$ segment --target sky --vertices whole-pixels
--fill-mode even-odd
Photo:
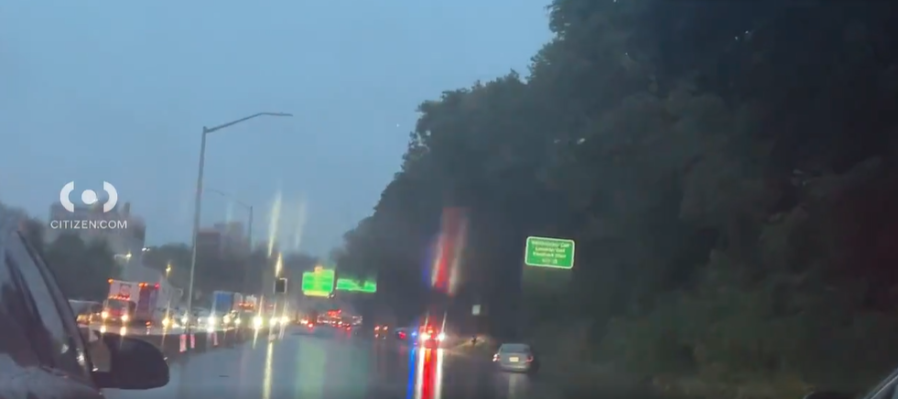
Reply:
[[[45,219],[66,182],[76,181],[76,194],[87,188],[101,191],[104,180],[116,186],[120,202],[131,202],[132,212],[146,220],[148,245],[190,241],[202,126],[210,127],[260,112],[289,112],[293,118],[258,118],[209,135],[205,168],[205,185],[255,208],[254,238],[266,239],[275,197],[282,197],[278,237],[283,249],[323,255],[342,242],[342,234],[370,214],[382,191],[398,170],[420,101],[438,98],[442,91],[469,86],[475,81],[493,79],[514,69],[525,74],[531,58],[551,36],[547,26],[546,0],[455,0],[450,2],[413,0],[349,1],[270,0],[266,1],[207,1],[11,0],[0,2],[0,201]],[[201,212],[203,226],[225,220],[245,221],[248,212],[223,195],[205,193]]]

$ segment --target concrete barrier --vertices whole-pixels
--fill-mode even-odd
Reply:
[[[252,338],[255,332],[250,329],[231,329],[209,332],[200,330],[191,332],[193,334],[179,333],[155,335],[136,334],[127,336],[138,339],[152,344],[161,350],[170,363],[183,359],[189,351],[193,353],[202,353],[221,348],[233,347]],[[108,370],[108,350],[101,342],[97,341],[90,344],[89,350],[95,367],[100,370]]]

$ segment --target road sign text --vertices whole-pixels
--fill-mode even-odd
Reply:
[[[536,267],[571,269],[574,263],[575,245],[574,240],[531,236],[526,238],[525,259],[525,265]]]

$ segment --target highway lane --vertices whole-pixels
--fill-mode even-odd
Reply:
[[[198,355],[172,365],[172,380],[166,387],[144,391],[123,391],[109,390],[105,395],[111,399],[148,399],[177,398],[188,399],[210,394],[220,398],[261,398],[300,397],[306,399],[393,399],[397,398],[416,399],[488,398],[507,399],[533,398],[552,399],[559,397],[550,387],[526,375],[505,374],[496,372],[488,360],[460,356],[444,350],[410,348],[396,345],[392,342],[361,339],[338,334],[299,335],[296,328],[291,328],[282,340],[270,341],[264,334],[235,348],[224,348]]]

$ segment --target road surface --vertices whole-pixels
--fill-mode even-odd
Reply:
[[[184,399],[207,397],[242,399],[249,398],[271,399],[280,398],[326,399],[384,399],[529,398],[554,399],[560,397],[546,384],[526,375],[497,373],[487,359],[477,359],[444,350],[408,348],[389,341],[354,338],[343,335],[327,336],[301,335],[292,327],[281,340],[270,341],[264,336],[232,348],[224,348],[193,356],[171,364],[171,382],[165,387],[144,391],[107,390],[106,395],[109,399]]]

